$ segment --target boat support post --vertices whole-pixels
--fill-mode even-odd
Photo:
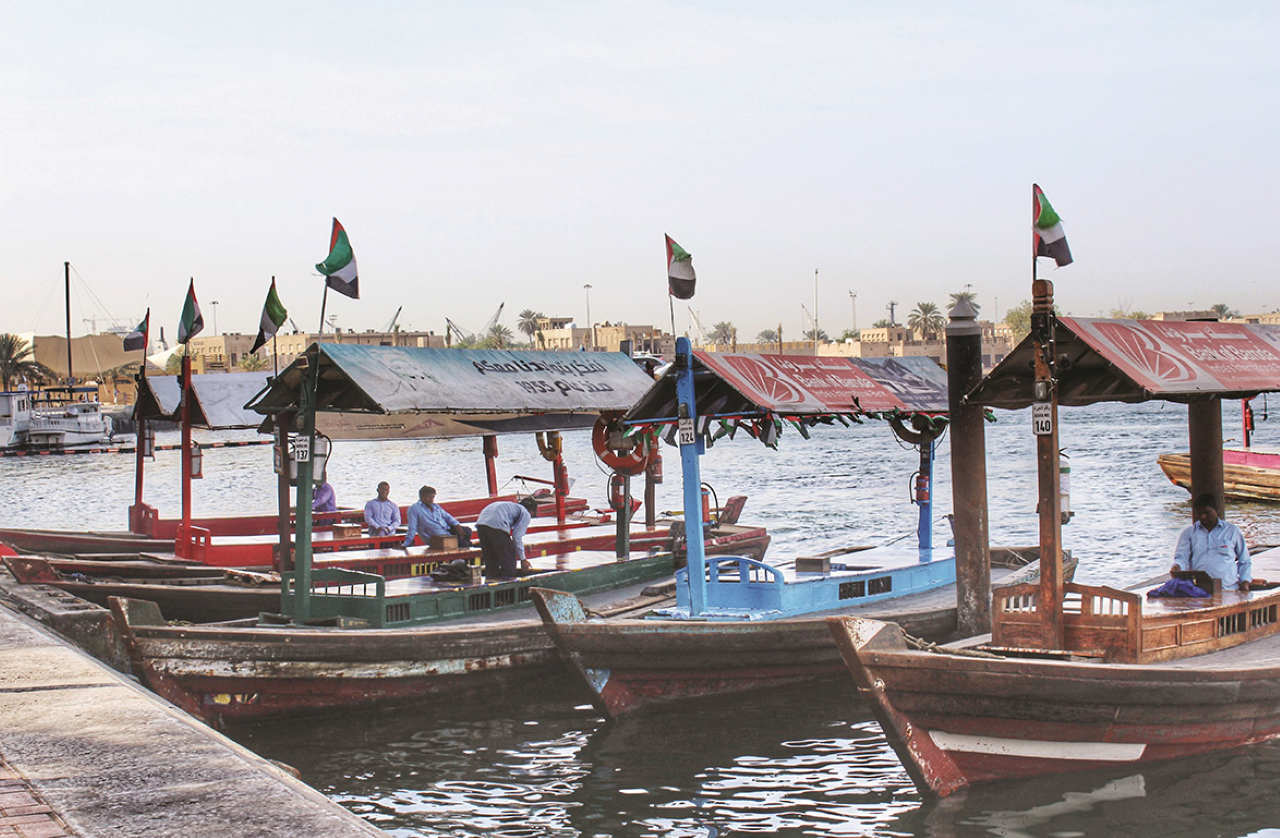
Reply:
[[[302,626],[310,617],[310,600],[312,576],[312,515],[314,464],[313,458],[316,430],[316,390],[318,385],[320,356],[318,343],[314,353],[303,354],[302,359],[307,361],[307,368],[303,371],[299,407],[303,422],[300,454],[304,449],[307,456],[299,458],[297,492],[297,543],[295,558],[294,622]]]
[[[1191,475],[1191,496],[1193,503],[1202,494],[1212,494],[1216,500],[1217,511],[1221,515],[1224,511],[1224,478],[1221,398],[1215,396],[1203,401],[1194,401],[1188,404],[1188,425]]]
[[[933,546],[932,541],[932,488],[936,443],[936,439],[929,439],[919,444],[920,456],[915,502],[918,507],[918,546],[920,550],[931,550]]]
[[[192,479],[191,384],[192,369],[190,352],[188,345],[182,355],[181,366],[182,379],[180,420],[181,426],[182,513],[182,520],[175,546],[175,554],[182,558],[191,558]]]
[[[1053,285],[1049,280],[1034,279],[1032,288],[1033,302],[1031,321],[1035,349],[1032,418],[1036,444],[1038,472],[1038,499],[1041,575],[1038,600],[1042,648],[1062,649],[1064,641],[1062,610],[1064,590],[1061,542],[1060,462],[1058,420],[1058,394],[1054,371],[1056,356],[1055,330],[1056,318],[1053,308]]]
[[[675,361],[677,400],[678,404],[677,433],[681,455],[683,490],[683,503],[686,532],[687,558],[687,572],[690,588],[690,613],[695,615],[704,612],[706,603],[705,549],[702,519],[702,502],[699,457],[705,449],[702,436],[696,432],[698,422],[694,384],[692,348],[688,337],[677,337]]]
[[[494,498],[498,493],[496,466],[496,459],[498,455],[497,435],[487,435],[482,438],[483,451],[485,458],[486,474],[489,496]]]
[[[964,396],[982,381],[982,327],[977,321],[977,312],[967,300],[961,300],[951,311],[946,331],[953,517],[957,587],[957,631],[963,638],[991,632],[991,584],[987,479],[985,448],[985,407],[965,402]]]

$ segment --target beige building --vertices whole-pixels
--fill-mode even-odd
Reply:
[[[544,317],[537,320],[538,332],[534,337],[534,347],[539,349],[569,351],[621,351],[623,341],[631,341],[631,354],[653,354],[669,359],[674,357],[675,338],[649,325],[633,325],[606,321],[591,328],[577,327],[571,318]]]
[[[242,365],[257,335],[236,333],[225,333],[215,336],[197,336],[191,339],[189,346],[194,372],[234,371]],[[324,333],[322,342],[370,345],[445,348],[445,338],[430,332],[404,332],[397,329],[390,332],[368,330],[361,332],[350,330]],[[281,368],[290,363],[309,346],[320,338],[316,333],[280,331],[255,354],[271,363],[274,352]]]

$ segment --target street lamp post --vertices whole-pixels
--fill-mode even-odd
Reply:
[[[856,335],[858,331],[857,323],[856,302],[857,292],[850,290],[848,291],[851,300],[852,328],[853,333]]]
[[[590,284],[585,284],[584,287],[586,294],[586,307],[589,335],[589,340],[593,351],[595,347],[594,334],[594,327],[591,320],[590,309],[590,291],[593,286]]]
[[[215,300],[211,302],[213,309],[213,330],[215,338],[218,334],[217,323],[217,307],[219,304],[219,302]]]
[[[818,269],[815,268],[815,291],[813,321],[813,334],[815,358],[819,353],[818,347],[819,343],[819,330],[817,314],[818,314]]]

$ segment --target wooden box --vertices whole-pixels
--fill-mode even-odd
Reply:
[[[430,535],[428,541],[428,547],[432,550],[453,550],[458,548],[458,540],[457,536],[451,535]]]
[[[359,538],[362,533],[362,526],[357,523],[341,523],[333,525],[332,531],[334,539],[342,539]]]
[[[797,557],[795,560],[795,572],[831,573],[831,562],[829,557]]]

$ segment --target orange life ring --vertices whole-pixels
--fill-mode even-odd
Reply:
[[[618,430],[617,414],[609,416],[601,415],[597,420],[593,428],[592,441],[597,457],[614,472],[625,475],[638,475],[648,468],[657,453],[657,447],[644,439],[640,440],[637,445],[628,451],[620,451],[612,449],[608,446],[608,439],[611,433]]]

